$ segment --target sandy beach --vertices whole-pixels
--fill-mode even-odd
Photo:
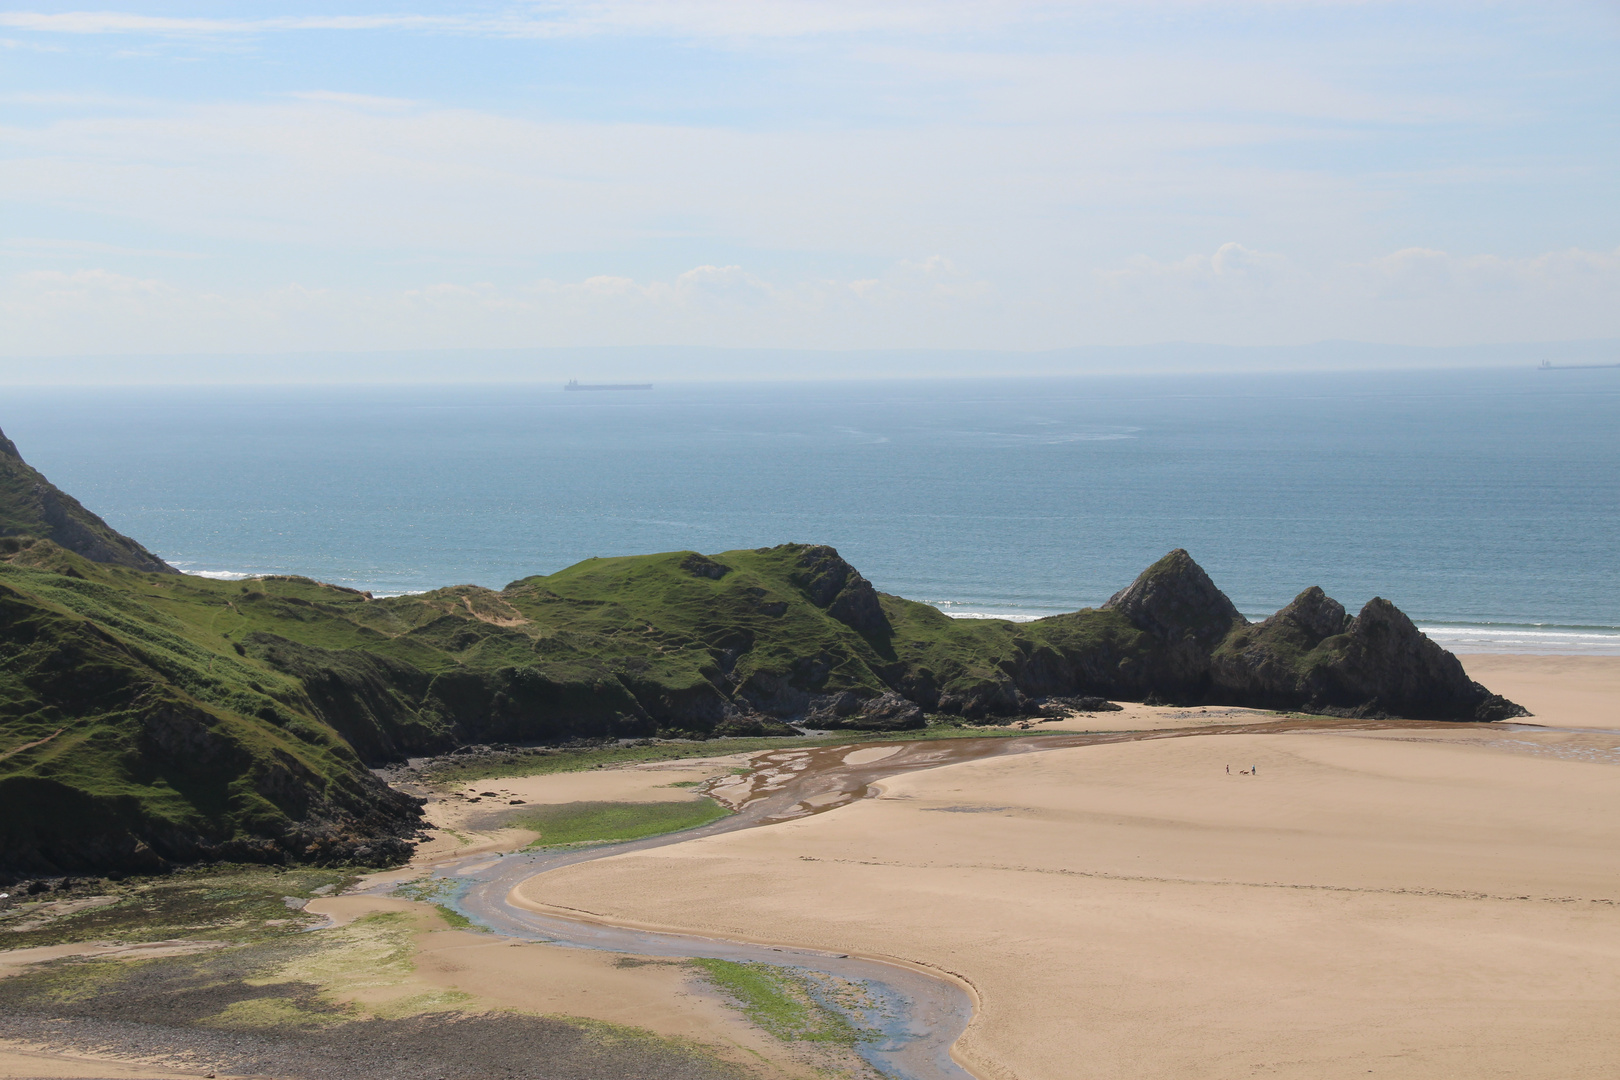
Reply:
[[[1388,1076],[1557,1077],[1612,1075],[1620,1056],[1620,773],[1620,738],[1591,730],[1613,728],[1620,658],[1465,657],[1471,673],[1536,713],[1530,725],[1585,730],[1540,732],[1528,726],[1346,733],[1205,736],[1070,749],[951,766],[888,780],[881,795],[824,815],[554,871],[519,889],[521,901],[619,921],[902,958],[962,976],[980,995],[981,1012],[958,1049],[982,1077]]]
[[[931,969],[972,989],[979,1011],[957,1054],[981,1078],[1362,1077],[1609,1077],[1620,1055],[1620,657],[1467,656],[1469,673],[1536,714],[1522,723],[1255,734],[1223,730],[1272,718],[1252,710],[1139,706],[1031,725],[1032,731],[1198,731],[1196,735],[1014,754],[887,777],[876,796],[814,816],[564,868],[526,882],[512,896],[519,905],[605,921],[896,959]],[[334,999],[385,1013],[416,1000],[623,1024],[711,1047],[770,1076],[807,1077],[814,1070],[670,962],[620,964],[616,954],[553,947],[449,928],[431,905],[386,895],[317,898],[306,907],[341,928],[319,980]],[[370,879],[379,885],[416,878],[444,860],[523,847],[535,834],[501,825],[516,807],[573,802],[663,802],[698,798],[691,785],[710,780],[721,797],[745,797],[752,754],[461,784],[429,807],[436,834],[409,866]],[[0,1076],[159,1078],[197,1074],[159,1062],[78,1058],[13,1042],[0,1049]],[[97,944],[8,953],[0,977],[55,955],[113,953]],[[388,934],[410,962],[384,975],[363,962]],[[879,766],[899,748],[882,746],[832,754],[850,765]],[[130,959],[202,946],[177,941],[130,949]],[[393,912],[394,924],[355,921]]]

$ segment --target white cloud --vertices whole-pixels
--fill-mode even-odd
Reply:
[[[918,0],[698,0],[601,0],[581,3],[551,3],[535,6],[537,17],[512,22],[514,32],[536,34],[624,33],[702,38],[774,38],[903,30],[943,33],[968,27],[1010,23],[1056,5],[1003,0],[999,3],[944,0],[923,3]]]
[[[1489,254],[1462,256],[1426,248],[1407,248],[1357,266],[1365,283],[1374,294],[1384,298],[1424,300],[1446,295],[1555,290],[1563,294],[1573,290],[1612,294],[1620,277],[1620,248],[1606,253],[1572,249],[1523,257],[1506,257]]]
[[[573,281],[542,279],[519,285],[442,281],[390,292],[313,288],[301,285],[226,294],[100,270],[33,270],[0,280],[0,313],[9,328],[5,348],[9,354],[190,351],[204,349],[239,351],[245,339],[261,349],[520,347],[544,344],[654,344],[671,341],[716,345],[769,345],[785,340],[831,347],[854,347],[871,342],[902,347],[914,336],[891,328],[926,315],[940,344],[957,339],[973,316],[972,300],[989,295],[988,286],[940,257],[899,263],[880,279],[861,281],[813,279],[774,283],[740,266],[700,265],[666,279],[642,280],[604,274]]]
[[[1074,343],[1142,343],[1175,339],[1282,345],[1334,338],[1431,344],[1499,340],[1570,340],[1620,336],[1620,252],[1564,251],[1527,257],[1459,256],[1428,250],[1399,251],[1369,262],[1309,268],[1283,256],[1229,242],[1212,253],[1166,262],[1135,260],[1130,266],[1095,273],[1083,284],[1032,290],[1005,289],[938,256],[899,261],[875,279],[771,278],[737,265],[701,265],[661,279],[598,274],[576,280],[540,279],[521,284],[444,280],[392,291],[303,286],[224,292],[102,270],[31,270],[0,280],[0,315],[8,329],[5,350],[10,355],[136,352],[242,351],[246,341],[257,351],[683,344],[748,347],[861,348],[1032,348]]]
[[[693,0],[585,0],[581,2],[534,3],[496,15],[304,15],[261,18],[207,18],[160,16],[105,11],[0,13],[0,26],[34,32],[68,34],[144,34],[166,36],[250,35],[313,30],[433,30],[501,36],[548,37],[618,34],[704,38],[777,38],[906,30],[933,34],[1017,22],[1065,7],[1061,4],[1007,0],[995,4],[973,0]]]
[[[1588,135],[1613,112],[1600,74],[1542,64],[1569,36],[1519,57],[1503,41],[1505,18],[1386,9],[1368,18],[1356,2],[1156,3],[986,3],[973,0],[603,0],[454,8],[436,3],[429,14],[186,18],[112,12],[0,13],[17,36],[98,55],[109,43],[70,41],[71,35],[147,35],[109,48],[230,55],[187,102],[153,100],[138,91],[173,83],[108,76],[120,98],[19,92],[0,132],[0,198],[10,231],[35,236],[0,244],[4,269],[92,268],[84,279],[8,278],[5,349],[68,352],[100,339],[124,348],[379,347],[410,340],[499,344],[587,341],[1044,347],[1178,338],[1258,343],[1344,337],[1422,341],[1615,333],[1614,253],[1576,249],[1536,255],[1455,254],[1614,244],[1610,160]],[[237,36],[314,30],[597,38],[590,50],[460,41],[453,52],[467,68],[498,55],[488,80],[383,61],[390,38],[344,40],[380,50],[368,65],[329,43],[244,43]],[[755,52],[737,64],[668,41]],[[460,93],[499,107],[446,107],[435,98]],[[1420,22],[1449,32],[1393,40]],[[96,296],[114,305],[106,325],[92,314]],[[556,56],[556,70],[530,72],[529,59]],[[258,65],[254,78],[236,80],[237,59]],[[1563,111],[1578,90],[1600,103]]]
[[[1180,260],[1168,263],[1156,261],[1146,256],[1136,256],[1124,267],[1100,272],[1099,276],[1105,283],[1116,288],[1171,281],[1187,285],[1246,288],[1273,284],[1293,273],[1293,268],[1285,255],[1256,251],[1236,242],[1226,242],[1211,255],[1191,254]]]
[[[154,16],[117,12],[85,12],[58,13],[20,12],[0,12],[0,26],[36,32],[79,34],[226,35],[303,30],[362,30],[450,28],[462,25],[462,20],[436,17],[405,15],[373,16],[302,16],[259,19],[217,19]]]
[[[39,126],[0,128],[0,198],[77,215],[96,215],[172,232],[177,243],[246,241],[367,252],[452,254],[470,258],[534,257],[556,252],[611,251],[633,244],[696,236],[718,245],[770,251],[835,252],[890,262],[907,251],[943,251],[979,267],[1016,259],[1041,276],[1069,258],[1069,238],[1079,226],[1076,206],[1088,206],[1086,232],[1093,259],[1113,258],[1120,247],[1150,246],[1169,227],[1156,205],[1168,200],[1217,220],[1253,216],[1320,229],[1355,216],[1368,200],[1341,179],[1203,163],[1194,172],[1176,159],[1219,137],[1180,122],[1103,123],[1080,134],[1073,126],[936,124],[892,129],[743,130],[701,126],[547,121],[320,91],[278,101],[160,108],[60,117]]]
[[[177,259],[201,259],[207,257],[200,253],[166,249],[135,248],[93,241],[47,238],[11,237],[0,241],[0,256],[27,259],[49,258],[81,260],[85,257],[126,256],[142,258]]]

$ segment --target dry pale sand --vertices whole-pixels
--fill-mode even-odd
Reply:
[[[883,795],[824,815],[568,868],[526,882],[516,899],[619,921],[901,958],[959,974],[977,990],[981,1008],[959,1051],[981,1076],[1022,1078],[1349,1077],[1608,1077],[1620,1073],[1620,777],[1613,760],[1560,753],[1575,738],[1620,748],[1620,737],[1458,728],[1339,734],[1221,735],[1086,747],[956,765],[888,780]],[[1613,665],[1469,658],[1471,672],[1549,720],[1585,727],[1603,707]]]
[[[1018,724],[1026,730],[1087,732],[1130,730],[1159,730],[1224,726],[1256,723],[1278,718],[1278,713],[1266,711],[1223,706],[1199,707],[1157,706],[1120,702],[1121,712],[1073,713],[1060,720],[1045,720]]]
[[[1460,656],[1469,675],[1493,691],[1527,707],[1535,715],[1526,722],[1546,726],[1620,729],[1620,657],[1600,656],[1546,656],[1477,654]]]

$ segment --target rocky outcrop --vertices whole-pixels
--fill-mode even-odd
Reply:
[[[1195,648],[1212,649],[1236,626],[1247,625],[1247,621],[1185,549],[1175,549],[1140,574],[1133,582],[1102,605],[1103,609],[1118,611],[1134,624],[1170,646],[1188,642]]]
[[[15,444],[0,431],[0,537],[34,537],[48,540],[91,561],[159,573],[179,572],[132,539],[119,533],[23,461]]]
[[[1185,550],[1177,548],[1153,564],[1128,586],[1109,599],[1101,608],[1122,614],[1129,622],[1152,637],[1158,646],[1141,663],[1139,677],[1153,685],[1148,693],[1154,700],[1185,702],[1200,700],[1208,690],[1210,660],[1213,650],[1233,629],[1247,625],[1247,621]]]
[[[1354,619],[1318,586],[1303,591],[1291,603],[1259,624],[1250,624],[1185,551],[1178,549],[1161,559],[1102,607],[1123,616],[1146,637],[1147,646],[1122,656],[1112,669],[1094,662],[1104,647],[1094,635],[1063,651],[1062,661],[1075,673],[1072,688],[1051,690],[1053,665],[1048,662],[1036,677],[1020,668],[1017,680],[1029,697],[1090,692],[1173,704],[1221,703],[1349,716],[1460,720],[1496,720],[1525,714],[1524,710],[1469,679],[1458,659],[1427,637],[1389,601],[1374,598]],[[1087,612],[1061,617],[1083,626]]]
[[[1318,586],[1311,586],[1296,597],[1293,601],[1270,618],[1266,623],[1285,623],[1317,641],[1347,631],[1353,621],[1342,605],[1330,597]]]
[[[870,583],[830,546],[818,545],[804,548],[797,561],[797,568],[791,580],[816,607],[826,610],[829,615],[862,634],[877,635],[888,632],[890,627],[876,592]]]
[[[681,569],[692,575],[718,581],[730,572],[730,568],[696,551],[685,556],[679,565]]]
[[[921,727],[926,722],[922,710],[917,704],[891,691],[874,697],[865,697],[849,692],[824,696],[814,700],[805,715],[804,724],[809,728],[837,730],[842,729],[888,731]]]
[[[1406,615],[1388,601],[1376,597],[1367,603],[1345,631],[1343,648],[1313,673],[1309,685],[1314,697],[1328,702],[1348,700],[1364,702],[1355,708],[1365,714],[1382,714],[1418,718],[1497,720],[1526,715],[1527,711],[1469,679],[1457,658],[1423,634]]]
[[[1469,679],[1457,658],[1423,634],[1404,613],[1387,600],[1374,597],[1354,619],[1318,587],[1311,587],[1263,623],[1233,632],[1212,657],[1211,698],[1232,703],[1301,710],[1332,715],[1490,721],[1525,715],[1527,711]]]

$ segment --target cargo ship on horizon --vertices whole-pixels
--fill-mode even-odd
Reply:
[[[587,384],[581,383],[577,380],[571,379],[564,386],[564,391],[609,391],[632,390],[649,390],[653,387],[651,383],[630,384],[626,383],[598,384]]]

